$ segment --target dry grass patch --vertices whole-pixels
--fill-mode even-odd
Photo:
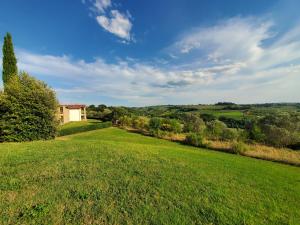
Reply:
[[[243,155],[256,158],[268,160],[273,161],[286,163],[294,165],[300,166],[300,152],[298,151],[288,149],[284,148],[277,148],[261,145],[255,144],[257,145],[249,145],[250,149],[247,151],[243,153]]]

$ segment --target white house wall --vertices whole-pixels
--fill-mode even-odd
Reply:
[[[81,121],[81,109],[69,109],[69,121]]]

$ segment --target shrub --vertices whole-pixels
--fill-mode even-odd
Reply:
[[[204,145],[204,139],[202,134],[198,133],[189,133],[186,137],[185,142],[186,144],[198,147],[203,147]]]
[[[119,121],[120,126],[127,127],[133,126],[132,125],[132,121],[131,117],[130,117],[126,115],[119,117],[118,123]]]
[[[215,140],[221,139],[223,133],[226,128],[226,126],[223,122],[216,120],[212,121],[207,123],[207,127],[206,132],[209,138]]]
[[[105,116],[105,121],[112,121],[113,124],[118,124],[121,117],[125,116],[129,116],[127,115],[129,114],[126,108],[122,107],[111,107],[110,109],[109,107],[110,113],[106,115]]]
[[[137,129],[143,130],[148,128],[149,124],[149,119],[147,117],[139,116],[134,118],[133,118],[132,122],[132,126]]]
[[[156,137],[161,138],[165,137],[168,133],[167,131],[163,131],[158,129],[154,130],[156,129],[150,129],[149,132],[150,135]]]
[[[217,119],[217,117],[212,114],[203,113],[203,114],[200,115],[200,117],[204,120],[202,121],[209,122],[213,121]]]
[[[57,131],[58,121],[56,115],[58,103],[55,96],[55,92],[44,83],[39,81],[25,73],[21,73],[21,74],[12,78],[6,83],[5,92],[0,93],[0,142],[7,141],[27,141],[43,139],[51,139],[55,137]]]
[[[205,128],[205,124],[203,120],[201,118],[194,114],[188,113],[190,114],[186,114],[183,120],[184,120],[184,129],[183,127],[184,132],[195,132],[195,133],[199,132],[203,132]]]
[[[252,122],[248,128],[250,138],[256,141],[271,145],[277,147],[283,147],[295,145],[299,142],[300,122],[300,113],[289,113],[285,112],[277,113],[276,112],[265,116],[261,118],[256,121]]]
[[[235,141],[234,143],[233,141],[232,148],[233,153],[237,154],[241,154],[247,151],[250,148],[244,143],[239,141]]]
[[[221,117],[220,115],[219,120],[226,124],[227,127],[232,128],[237,128],[244,129],[246,125],[247,121],[244,119],[238,119],[222,116]]]
[[[223,130],[223,131],[221,135],[221,140],[228,141],[236,140],[237,139],[239,135],[236,129],[230,128],[226,128],[224,129]]]
[[[163,119],[161,120],[160,129],[164,131],[176,133],[180,133],[182,129],[181,125],[178,120],[172,119]]]
[[[157,117],[154,117],[150,119],[149,124],[149,129],[152,130],[159,130],[161,127],[162,123],[162,119],[161,119]]]

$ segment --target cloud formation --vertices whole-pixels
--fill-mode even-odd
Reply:
[[[105,10],[109,7],[111,6],[111,0],[95,0],[94,5],[95,8],[101,13],[105,13]]]
[[[214,26],[202,28],[196,28],[183,35],[176,43],[171,46],[174,54],[185,54],[198,52],[206,56],[208,60],[216,62],[221,59],[234,60],[248,59],[251,57],[254,59],[260,56],[262,51],[261,46],[263,41],[273,36],[270,30],[273,24],[271,21],[253,18],[244,18],[236,17],[221,22]]]
[[[123,40],[122,43],[127,43],[134,40],[132,36],[131,32],[133,25],[131,21],[131,16],[129,12],[123,13],[121,12],[113,5],[111,0],[91,0],[93,4],[92,5],[91,9],[92,13],[92,15],[96,20],[99,25],[105,30],[115,35],[119,38]]]
[[[120,13],[118,10],[112,10],[111,13],[112,14],[108,17],[102,15],[96,17],[97,22],[106,30],[109,32],[114,34],[119,37],[128,41],[132,40],[131,39],[130,30],[131,32],[132,24],[128,16]]]
[[[300,27],[293,28],[282,36],[273,32],[275,25],[270,21],[260,20],[252,18],[234,18],[222,22],[211,27],[194,29],[180,37],[168,50],[177,56],[166,65],[162,65],[154,62],[143,62],[132,59],[119,60],[115,62],[108,62],[101,58],[97,58],[92,62],[87,62],[83,60],[75,60],[68,56],[42,55],[22,50],[17,51],[19,68],[29,72],[41,79],[46,81],[55,88],[61,101],[67,103],[75,102],[116,104],[135,105],[167,104],[212,103],[220,101],[233,101],[239,103],[299,101],[300,65]]]

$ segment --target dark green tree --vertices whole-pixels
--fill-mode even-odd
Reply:
[[[58,123],[57,112],[58,103],[55,94],[55,92],[44,83],[23,72],[21,74],[11,78],[6,85],[4,92],[0,92],[0,142],[16,142],[37,140],[46,139],[51,139],[55,137]]]
[[[15,56],[13,44],[12,39],[12,37],[10,33],[7,33],[5,37],[4,36],[3,53],[3,68],[2,75],[4,86],[13,76],[17,76],[18,73],[17,68],[17,60]]]

